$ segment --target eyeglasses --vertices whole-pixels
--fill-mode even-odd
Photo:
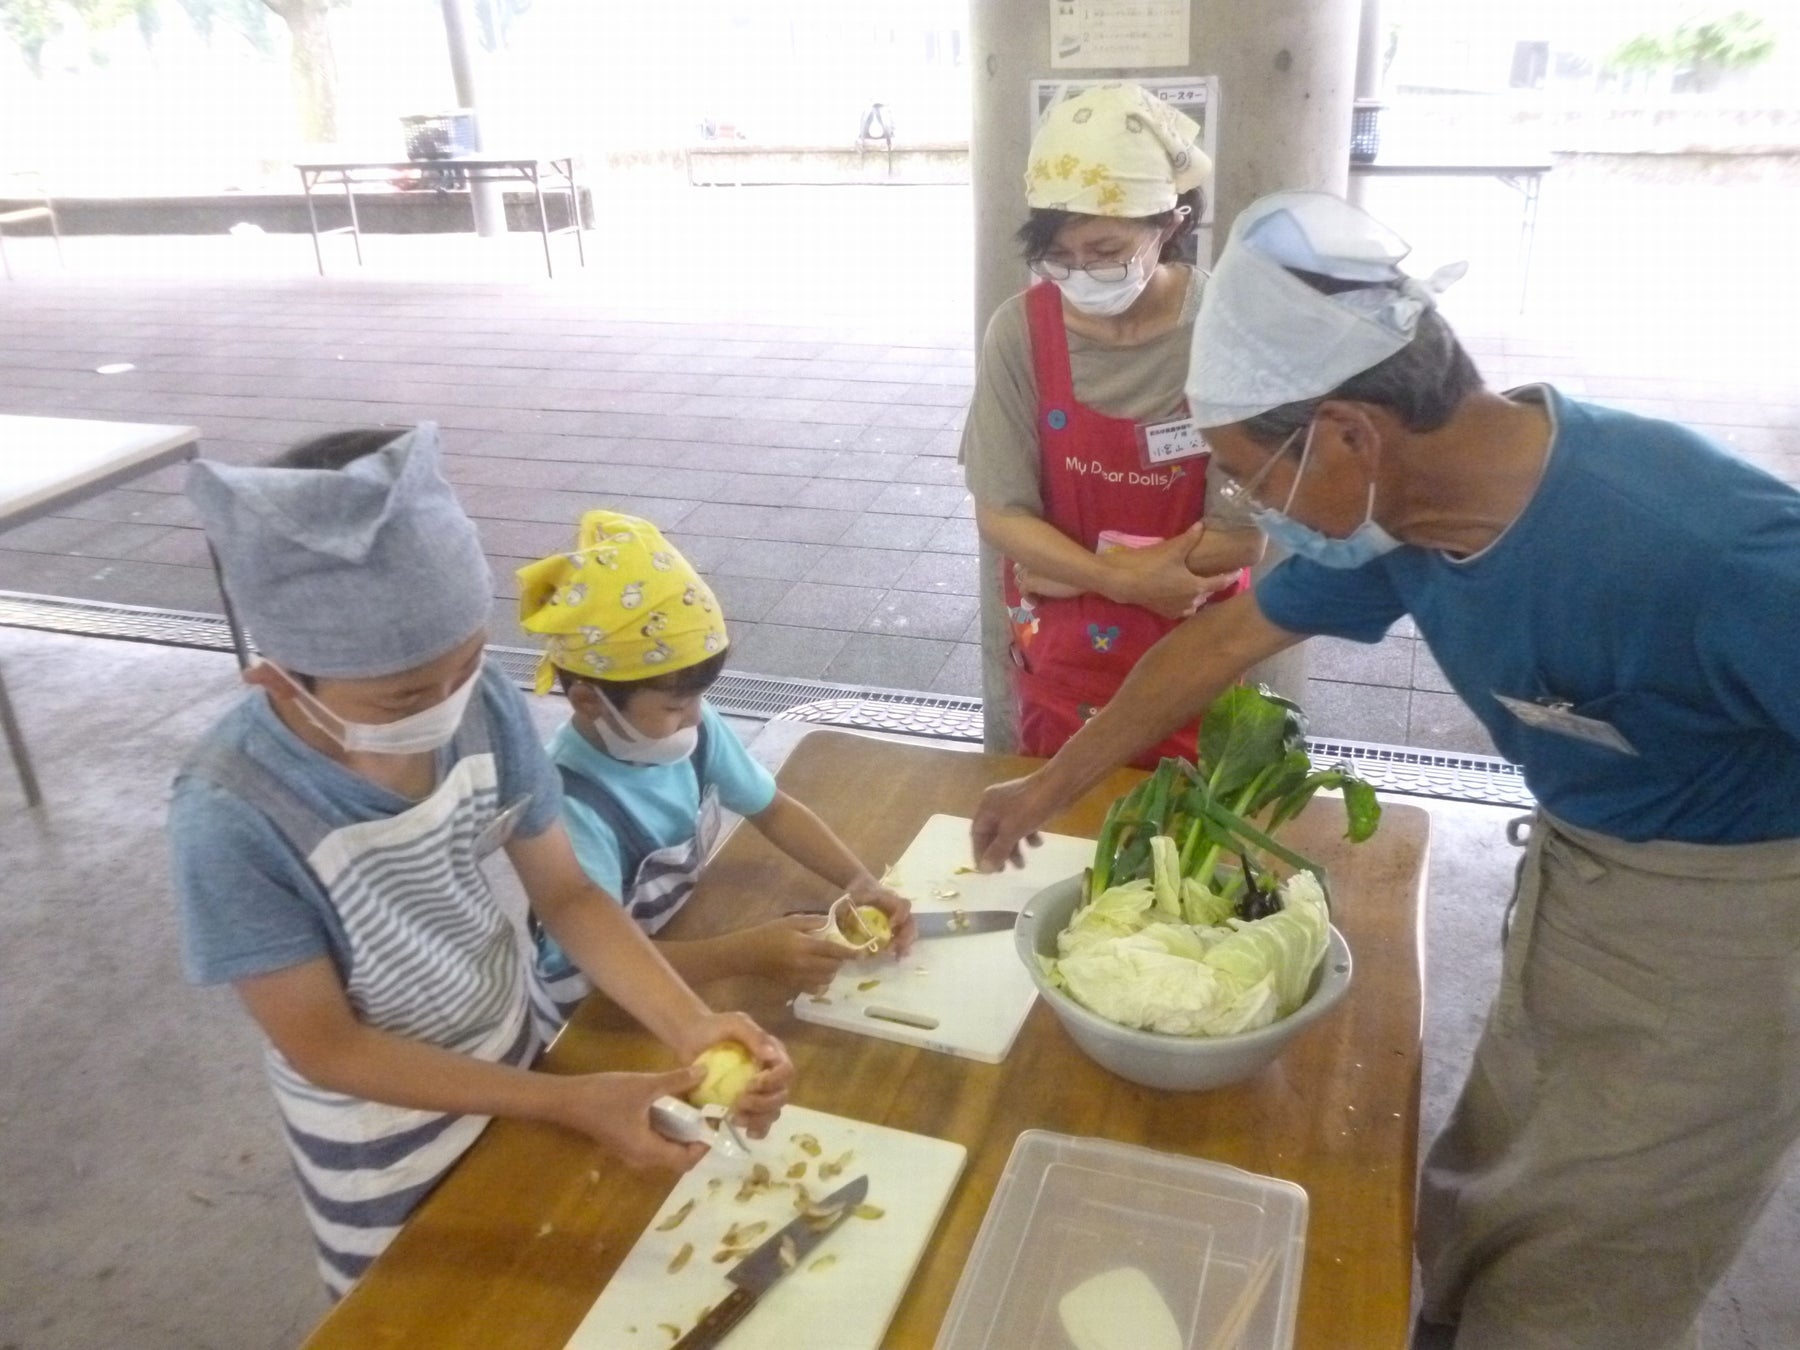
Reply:
[[[1102,283],[1119,283],[1128,277],[1132,259],[1122,262],[1098,263],[1085,266],[1072,266],[1066,263],[1045,259],[1033,260],[1028,268],[1037,276],[1054,281],[1064,281],[1077,272],[1083,272],[1095,281]]]
[[[1220,464],[1215,455],[1210,464],[1219,476],[1218,499],[1226,514],[1237,520],[1249,521],[1255,511],[1268,508],[1255,495],[1269,476],[1274,466],[1289,453],[1306,428],[1295,429],[1254,473],[1246,480],[1238,478]],[[1289,494],[1289,506],[1298,487],[1298,473]],[[1303,470],[1305,458],[1303,453],[1301,465]]]
[[[1122,260],[1078,266],[1047,258],[1034,259],[1027,265],[1034,274],[1053,281],[1064,281],[1077,272],[1083,272],[1095,281],[1102,283],[1115,283],[1125,280],[1132,265],[1147,251],[1147,243]]]

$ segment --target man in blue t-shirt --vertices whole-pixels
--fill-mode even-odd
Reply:
[[[722,809],[743,816],[777,848],[848,896],[853,906],[880,909],[896,952],[904,954],[914,937],[909,902],[883,884],[811,809],[782,792],[703,697],[723,670],[729,641],[724,616],[710,587],[652,522],[598,509],[582,516],[574,547],[519,569],[521,625],[547,639],[538,674],[539,693],[561,685],[572,714],[551,740],[550,751],[563,779],[563,818],[583,868],[647,933],[658,934],[685,902],[720,836]],[[678,974],[692,984],[745,973],[771,979],[791,990],[821,990],[856,949],[834,939],[820,915],[801,912],[700,939],[659,939],[658,945]],[[538,933],[539,981],[564,1017],[592,988],[548,934]]]
[[[1697,1344],[1697,1315],[1780,1178],[1800,1115],[1800,687],[1800,494],[1679,426],[1572,401],[1547,386],[1491,392],[1433,305],[1434,288],[1399,271],[1406,245],[1359,211],[1324,193],[1277,193],[1240,214],[1201,304],[1188,399],[1237,507],[1291,554],[1246,596],[1206,610],[1158,644],[1108,705],[1042,770],[989,791],[975,819],[975,850],[984,867],[1002,867],[1029,834],[1117,765],[1202,711],[1247,667],[1317,632],[1373,643],[1404,614],[1538,798],[1496,1000],[1460,1101],[1422,1170],[1418,1234],[1425,1295],[1417,1344],[1472,1350],[1687,1350]]]

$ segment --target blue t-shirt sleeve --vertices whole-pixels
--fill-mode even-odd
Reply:
[[[268,820],[242,800],[202,780],[185,777],[177,782],[170,809],[168,831],[185,975],[196,985],[230,982],[299,965],[323,955],[337,955],[326,916],[329,906],[313,875]]]
[[[623,886],[621,851],[616,835],[590,808],[573,797],[565,795],[562,800],[561,815],[578,861],[589,880],[616,899],[622,898]]]
[[[560,777],[539,738],[524,697],[494,661],[487,662],[483,675],[483,696],[489,715],[491,743],[496,758],[501,805],[503,809],[524,798],[531,799],[514,829],[515,836],[526,839],[540,834],[558,819],[562,798]]]
[[[704,707],[708,745],[704,773],[706,781],[717,788],[721,804],[737,814],[748,817],[760,813],[772,803],[776,789],[774,778],[765,768],[753,759],[728,723],[708,705]]]
[[[1711,688],[1733,720],[1746,727],[1780,729],[1791,741],[1800,742],[1800,626],[1793,618],[1793,597],[1800,593],[1800,557],[1790,544],[1786,549],[1735,560],[1702,582],[1721,602],[1700,605],[1695,645]]]
[[[1257,581],[1254,592],[1257,603],[1266,620],[1292,633],[1334,636],[1365,643],[1379,642],[1393,624],[1408,611],[1393,583],[1384,560],[1376,560],[1357,568],[1329,568],[1304,558],[1290,557]]]

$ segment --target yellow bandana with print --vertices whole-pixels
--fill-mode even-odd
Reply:
[[[1143,218],[1173,209],[1179,194],[1208,183],[1212,164],[1197,143],[1201,129],[1189,118],[1136,84],[1116,82],[1098,86],[1048,108],[1030,147],[1025,182],[1028,205],[1034,209],[1053,209],[1114,218]]]
[[[710,587],[653,524],[639,518],[598,509],[582,516],[575,548],[519,568],[521,626],[548,639],[536,676],[536,692],[549,693],[558,667],[578,676],[616,680],[643,680],[695,666],[727,648],[727,632],[720,607]]]

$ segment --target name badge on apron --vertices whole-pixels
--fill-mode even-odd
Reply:
[[[528,796],[517,800],[499,811],[477,836],[475,846],[476,858],[484,858],[509,841],[519,820],[532,799]]]
[[[1165,465],[1199,457],[1208,453],[1208,448],[1191,415],[1161,422],[1143,424],[1138,428],[1140,445],[1145,465],[1152,467]]]
[[[1561,701],[1532,702],[1496,693],[1492,697],[1526,726],[1576,739],[1621,753],[1635,756],[1640,753],[1619,730],[1608,722],[1574,713],[1571,704]]]

